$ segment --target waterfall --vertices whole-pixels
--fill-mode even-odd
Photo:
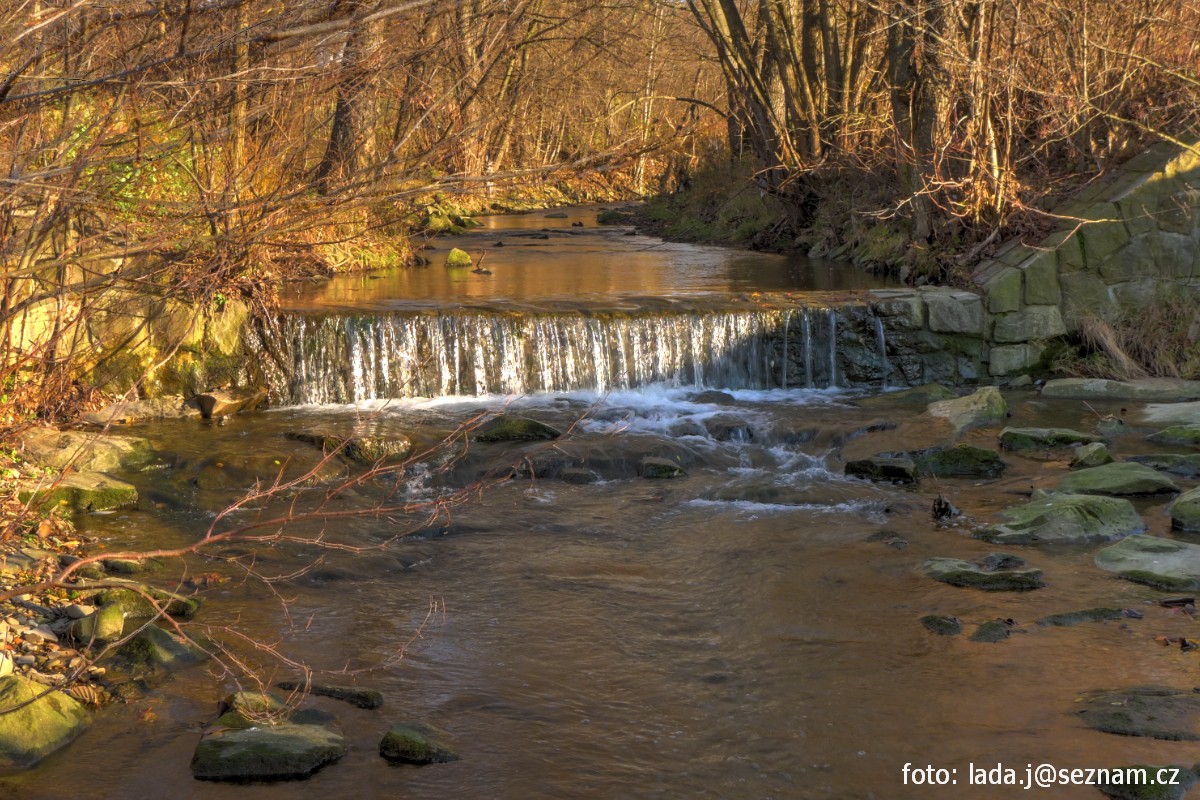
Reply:
[[[802,326],[803,340],[803,351],[805,374],[805,386],[808,390],[814,388],[812,337],[809,308],[803,310]]]
[[[780,385],[773,361],[786,327],[786,310],[756,310],[729,312],[704,311],[629,315],[568,313],[524,314],[514,312],[404,313],[370,315],[295,315],[282,318],[271,334],[275,340],[265,351],[287,354],[280,358],[277,401],[286,404],[322,404],[405,397],[628,389],[654,383],[730,389],[767,388]],[[810,352],[806,316],[804,349]],[[806,378],[811,382],[811,367],[806,363]]]
[[[837,309],[830,308],[828,311],[829,339],[829,380],[828,384],[831,389],[837,387]]]
[[[888,389],[888,377],[890,370],[890,365],[887,352],[887,346],[884,328],[882,318],[876,315],[873,315],[874,326],[876,335],[882,379],[882,388]]]

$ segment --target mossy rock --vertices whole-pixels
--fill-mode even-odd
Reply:
[[[984,643],[997,643],[1007,639],[1011,634],[1011,627],[1006,621],[1000,620],[992,620],[980,624],[972,634],[969,641]]]
[[[12,769],[27,768],[71,741],[82,732],[89,720],[85,706],[60,691],[45,692],[47,687],[17,675],[0,676],[0,769]]]
[[[116,651],[115,659],[132,671],[153,670],[172,670],[197,664],[208,658],[207,654],[197,646],[180,640],[168,632],[154,625],[148,625]]]
[[[1176,498],[1170,509],[1173,529],[1189,531],[1200,531],[1200,487],[1196,487]]]
[[[1120,609],[1100,607],[1077,611],[1054,614],[1040,618],[1037,622],[1038,626],[1059,627],[1068,627],[1087,622],[1110,621],[1125,618],[1124,612]]]
[[[1200,478],[1200,454],[1179,455],[1175,454],[1152,454],[1129,457],[1125,460],[1144,464],[1154,469],[1182,477],[1191,479]]]
[[[291,709],[283,699],[273,693],[267,692],[240,691],[226,696],[221,703],[221,714],[217,721],[220,727],[243,729],[274,721],[287,721],[291,716]]]
[[[91,472],[74,472],[62,477],[55,486],[34,491],[22,490],[17,494],[22,503],[31,503],[38,508],[46,509],[61,505],[80,511],[106,511],[137,507],[139,497],[137,489],[133,485],[101,473]]]
[[[446,256],[445,265],[448,268],[464,268],[473,266],[473,259],[467,252],[458,248],[452,248]]]
[[[1002,448],[1014,451],[1055,448],[1102,442],[1101,436],[1063,428],[1022,428],[1006,427],[1000,433],[999,440]]]
[[[195,779],[237,782],[294,780],[308,777],[323,767],[340,759],[347,749],[345,739],[337,732],[318,725],[284,723],[277,725],[219,731],[208,735],[197,746],[190,766]]]
[[[1200,741],[1200,694],[1161,687],[1136,687],[1123,690],[1098,692],[1085,696],[1082,708],[1077,712],[1088,728],[1108,733],[1175,741]]]
[[[667,459],[654,457],[645,457],[640,461],[639,470],[641,477],[649,479],[671,479],[685,476],[686,472],[681,466]]]
[[[992,387],[984,387],[965,397],[939,401],[930,404],[926,412],[929,416],[946,420],[952,426],[956,433],[961,433],[975,428],[998,424],[1007,417],[1008,408],[999,389]]]
[[[907,454],[913,459],[918,475],[937,477],[992,478],[1000,476],[1007,466],[998,453],[992,450],[963,444],[947,448],[936,448]]]
[[[1021,569],[1024,560],[1002,554],[993,554],[987,558],[1012,562],[1015,566],[1011,568],[992,568],[987,565],[949,558],[929,558],[920,566],[926,575],[941,582],[960,587],[980,589],[986,591],[1026,591],[1044,587],[1043,573],[1039,568]]]
[[[913,461],[907,458],[871,457],[849,461],[845,464],[845,475],[877,482],[883,482],[897,484],[908,484],[915,483],[917,479],[916,467]]]
[[[1113,462],[1113,458],[1104,443],[1096,442],[1077,447],[1069,465],[1070,469],[1085,469],[1105,465]]]
[[[303,691],[315,695],[328,697],[346,702],[363,709],[375,709],[381,707],[384,702],[384,697],[378,690],[352,686],[329,684],[314,683],[306,685],[296,681],[281,681],[276,684],[277,687],[286,691]]]
[[[1123,579],[1168,591],[1191,591],[1200,590],[1200,546],[1175,540],[1143,535],[1133,535],[1099,551],[1094,558],[1095,565],[1104,570],[1115,573]]]
[[[118,604],[106,604],[89,615],[75,621],[72,625],[71,634],[74,639],[82,644],[93,642],[101,645],[118,640],[123,635],[125,615],[122,607]]]
[[[562,432],[540,421],[518,416],[505,414],[494,417],[480,426],[475,433],[475,440],[481,442],[528,441],[533,440],[551,440],[559,438]]]
[[[313,445],[328,453],[337,449],[339,457],[348,462],[363,465],[371,465],[383,461],[402,461],[411,453],[412,447],[411,440],[404,436],[391,436],[387,437],[367,436],[342,437],[317,433],[295,432],[287,434],[287,438]]]
[[[1121,498],[1092,495],[1050,494],[1020,506],[1012,507],[1001,512],[1003,523],[982,528],[975,533],[976,537],[997,544],[1063,544],[1068,545],[1110,541],[1145,530],[1145,523],[1129,501]]]
[[[96,601],[100,606],[114,604],[120,606],[126,618],[143,619],[155,616],[160,612],[155,608],[154,601],[170,616],[185,619],[192,619],[198,611],[202,600],[197,597],[188,597],[147,586],[141,586],[141,590],[153,598],[154,602],[137,590],[120,588],[104,590],[95,597]]]
[[[961,634],[963,630],[963,623],[956,617],[941,615],[927,615],[921,618],[920,622],[928,631],[941,636],[955,636]]]
[[[1190,446],[1191,447],[1200,447],[1200,424],[1170,426],[1147,437],[1148,441],[1161,444]]]
[[[1148,466],[1134,462],[1120,462],[1107,464],[1077,471],[1064,476],[1059,485],[1059,490],[1072,494],[1088,494],[1114,496],[1129,496],[1179,492],[1180,488],[1174,481]]]
[[[451,762],[457,760],[458,756],[434,741],[429,730],[420,726],[409,724],[398,724],[391,727],[381,740],[379,750],[381,756],[390,762],[397,763],[420,765]]]

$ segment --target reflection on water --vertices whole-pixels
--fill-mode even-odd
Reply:
[[[887,281],[847,263],[707,246],[664,242],[656,238],[632,235],[630,228],[596,227],[595,208],[569,210],[567,218],[546,218],[545,213],[485,218],[486,226],[459,237],[439,237],[424,254],[432,263],[428,267],[339,276],[322,286],[294,286],[285,288],[285,306],[295,309],[351,307],[361,311],[464,305],[567,303],[610,304],[637,297],[676,298],[756,292],[831,292],[887,286]],[[489,274],[476,273],[471,268],[448,269],[442,266],[451,246],[467,250]],[[571,227],[581,221],[586,227]]]

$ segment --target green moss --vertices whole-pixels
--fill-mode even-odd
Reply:
[[[457,248],[452,248],[446,257],[445,264],[446,268],[463,268],[472,266],[473,262],[472,258],[467,252]]]

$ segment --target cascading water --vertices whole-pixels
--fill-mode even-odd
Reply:
[[[882,388],[888,389],[888,375],[890,371],[890,365],[887,352],[887,343],[882,318],[873,314],[874,325],[879,356],[879,361],[882,377]]]
[[[560,312],[526,313],[506,310],[441,313],[401,312],[371,314],[287,315],[258,334],[276,392],[274,401],[286,405],[345,403],[407,397],[510,395],[545,392],[626,390],[653,384],[727,389],[832,388],[860,381],[840,360],[852,354],[840,352],[839,327],[845,325],[851,342],[864,335],[876,339],[880,374],[890,371],[881,320],[849,309],[799,307],[778,309],[657,311],[628,314],[608,312]],[[790,323],[799,311],[800,326]]]

